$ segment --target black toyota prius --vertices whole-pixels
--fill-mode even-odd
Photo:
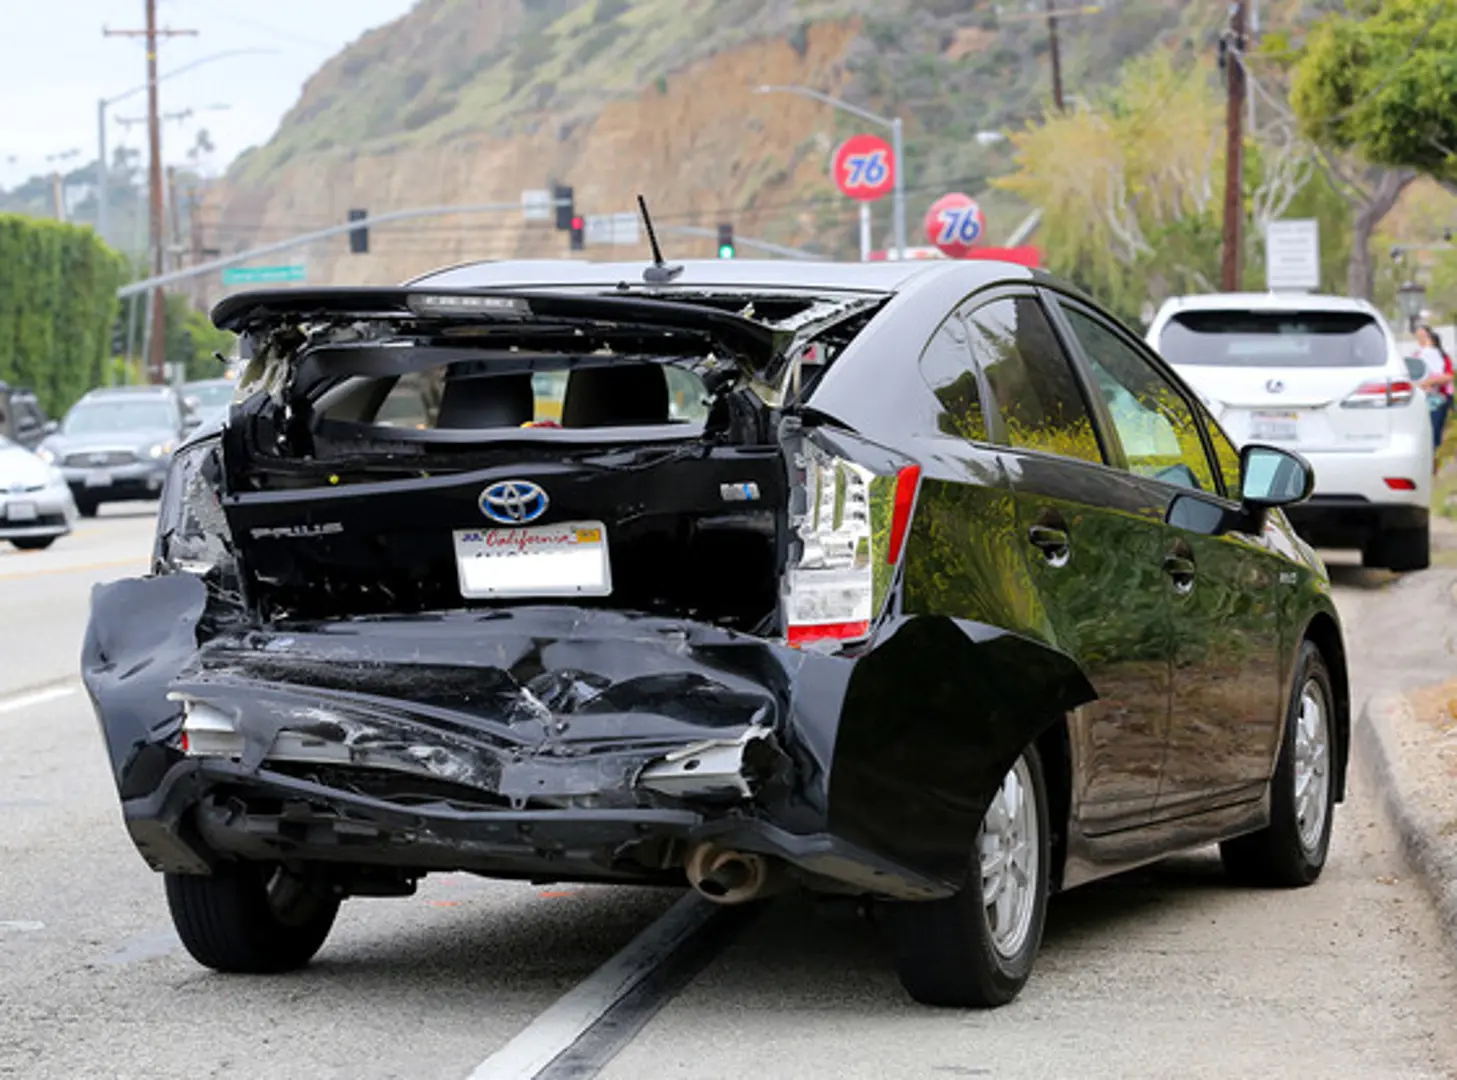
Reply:
[[[82,661],[133,842],[160,873],[179,936],[198,962],[225,972],[279,971],[305,964],[323,944],[344,897],[406,895],[429,872],[462,871],[509,879],[688,886],[717,904],[745,904],[787,888],[858,896],[880,914],[904,988],[922,1003],[983,1007],[1011,1001],[1032,971],[1048,895],[1186,849],[1215,843],[1240,881],[1307,886],[1321,874],[1345,777],[1350,712],[1342,634],[1325,570],[1279,509],[1310,494],[1312,471],[1296,454],[1255,444],[1237,450],[1181,380],[1116,319],[1045,274],[992,261],[844,265],[697,261],[678,267],[555,261],[463,265],[396,287],[253,291],[222,300],[213,321],[239,334],[243,369],[225,424],[197,434],[170,464],[150,575],[97,587]]]

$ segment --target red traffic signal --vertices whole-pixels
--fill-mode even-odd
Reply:
[[[570,250],[575,251],[584,250],[585,246],[584,229],[585,223],[582,216],[572,216],[570,223]]]

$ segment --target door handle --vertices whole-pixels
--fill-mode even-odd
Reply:
[[[1041,552],[1049,564],[1055,567],[1065,565],[1070,555],[1070,543],[1068,534],[1065,529],[1048,525],[1034,524],[1028,530],[1028,541]]]
[[[1162,569],[1171,579],[1175,592],[1181,596],[1190,594],[1194,586],[1198,570],[1192,557],[1177,550],[1165,556]]]

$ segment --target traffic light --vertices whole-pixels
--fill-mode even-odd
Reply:
[[[732,223],[720,223],[718,227],[718,259],[731,259],[735,258],[734,231]]]
[[[349,238],[350,252],[354,254],[368,253],[368,227],[353,229],[349,232]],[[368,216],[367,209],[349,209],[347,218],[350,222],[366,220]]]
[[[575,251],[584,250],[585,246],[584,232],[586,227],[583,217],[574,215],[569,220],[568,224],[570,232],[570,250]]]
[[[577,228],[578,219],[574,208],[574,189],[570,186],[554,184],[552,188],[552,197],[555,205],[556,217],[556,229],[563,231]]]

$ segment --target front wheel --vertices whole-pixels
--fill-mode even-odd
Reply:
[[[222,864],[209,876],[165,874],[165,890],[174,925],[184,946],[197,962],[220,972],[258,974],[286,972],[306,965],[322,945],[337,915],[340,899],[322,879],[296,876],[279,867],[254,863]]]
[[[43,550],[51,546],[56,537],[52,536],[42,537],[20,537],[11,539],[12,545],[19,550],[26,551],[32,551]]]
[[[990,801],[977,835],[977,860],[961,893],[942,900],[891,905],[888,912],[898,977],[911,997],[922,1004],[956,1007],[998,1007],[1015,999],[1030,975],[1045,921],[1051,858],[1048,802],[1042,766],[1035,747],[1026,747]]]
[[[1284,735],[1271,789],[1271,821],[1265,829],[1221,844],[1221,858],[1232,878],[1243,883],[1282,887],[1298,887],[1312,884],[1322,873],[1332,833],[1337,756],[1333,687],[1324,661],[1315,644],[1305,641],[1298,656],[1293,698],[1288,707]]]

